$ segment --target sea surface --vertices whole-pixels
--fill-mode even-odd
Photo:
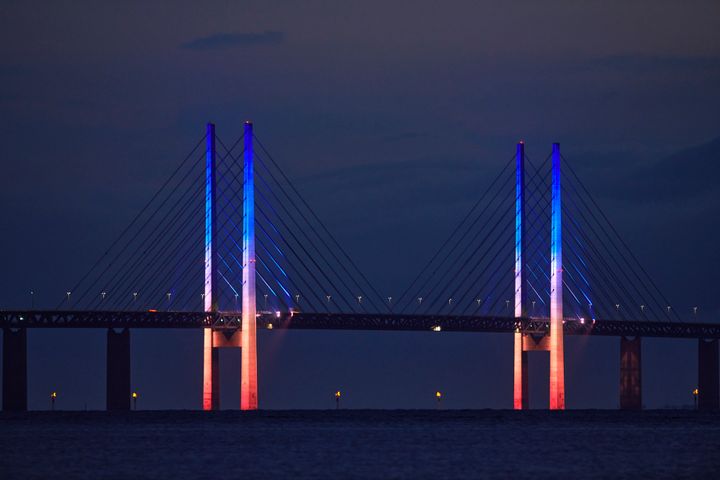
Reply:
[[[32,412],[20,414],[0,413],[0,479],[93,479],[330,478],[394,478],[413,479],[466,478],[556,479],[561,478],[667,478],[720,479],[720,414],[691,411],[646,411],[633,413],[614,411],[541,411],[449,410],[429,411],[341,410],[337,411],[271,411],[245,412],[146,411],[122,413],[92,412]]]

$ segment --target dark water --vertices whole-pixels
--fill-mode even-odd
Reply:
[[[338,411],[194,412],[132,412],[120,415],[101,412],[33,412],[25,414],[0,414],[0,479],[32,478],[244,478],[634,478],[720,478],[720,415],[685,411],[650,411],[634,413],[611,411],[523,412],[499,411]]]

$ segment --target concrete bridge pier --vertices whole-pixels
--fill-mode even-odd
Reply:
[[[642,375],[641,352],[641,337],[628,338],[624,336],[620,338],[620,386],[619,390],[620,398],[620,409],[625,410],[640,410],[642,407]]]
[[[129,411],[131,406],[131,379],[130,356],[130,328],[125,328],[118,331],[110,327],[107,332],[107,338],[106,409],[109,411]]]
[[[203,370],[204,374],[203,383],[203,410],[219,410],[220,406],[219,398],[220,384],[220,375],[219,348],[241,348],[241,330],[226,330],[228,329],[214,330],[211,328],[204,328],[204,355]]]
[[[706,340],[701,337],[698,341],[698,400],[697,405],[699,410],[717,410],[720,406],[720,391],[719,356],[718,339]]]
[[[3,329],[3,365],[2,372],[3,392],[2,397],[4,411],[27,411],[27,330],[24,328],[13,328],[7,327]]]

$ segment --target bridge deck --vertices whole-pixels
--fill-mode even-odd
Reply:
[[[549,330],[549,319],[478,316],[457,316],[425,315],[316,313],[297,312],[279,314],[264,312],[257,317],[259,328],[288,329],[394,331],[429,331],[512,333],[518,330],[525,332],[543,334]],[[240,324],[240,314],[236,312],[221,312],[210,314],[203,312],[144,311],[140,312],[118,311],[0,311],[0,328],[195,328],[212,327],[216,329],[237,329]],[[574,319],[567,319],[564,328],[565,334],[574,335],[627,336],[682,338],[720,338],[720,324],[702,323],[599,320],[582,322]]]

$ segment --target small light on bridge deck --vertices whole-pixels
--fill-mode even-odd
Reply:
[[[432,331],[436,332],[440,332],[441,331],[441,327],[440,325],[436,325],[432,327]]]
[[[276,318],[280,318],[281,317],[281,313],[280,311],[276,311],[275,314]]]

